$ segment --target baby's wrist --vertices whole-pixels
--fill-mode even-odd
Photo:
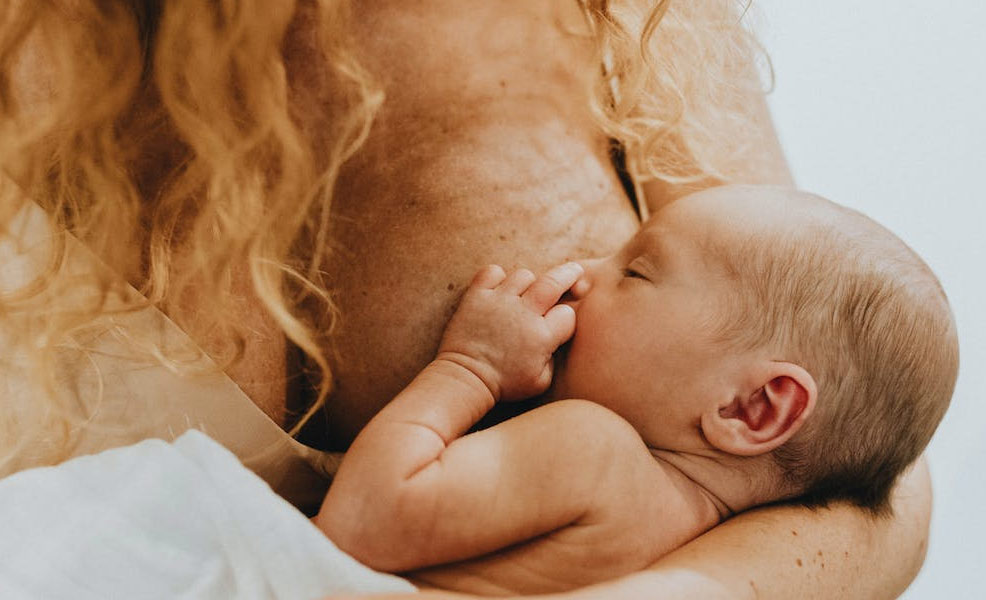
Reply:
[[[480,387],[491,395],[493,402],[497,402],[501,397],[501,390],[495,370],[489,365],[463,353],[450,351],[443,351],[438,353],[433,363],[447,366],[451,373],[465,383],[475,387]]]

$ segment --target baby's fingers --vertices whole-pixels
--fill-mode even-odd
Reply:
[[[486,266],[476,273],[470,285],[475,288],[490,289],[494,288],[500,284],[506,278],[506,274],[503,268],[496,264],[492,264]]]
[[[498,288],[501,292],[511,295],[520,296],[527,290],[536,279],[535,274],[529,270],[524,268],[511,272],[500,284]]]
[[[551,335],[552,350],[556,349],[570,338],[574,334],[576,322],[576,317],[574,309],[570,306],[566,304],[561,304],[553,307],[544,315],[544,320]]]
[[[545,314],[550,308],[556,304],[563,294],[579,280],[583,273],[583,268],[579,263],[570,262],[555,267],[549,270],[534,281],[523,294],[523,298],[540,314]]]

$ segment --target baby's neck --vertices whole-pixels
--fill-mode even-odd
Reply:
[[[706,504],[718,513],[720,522],[751,507],[779,500],[781,496],[767,469],[763,467],[762,462],[754,459],[730,456],[708,456],[677,451],[658,449],[651,449],[652,454],[672,475],[693,488]]]

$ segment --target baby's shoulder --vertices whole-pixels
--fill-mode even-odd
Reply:
[[[587,400],[568,399],[549,403],[527,413],[522,416],[536,422],[534,426],[548,436],[540,441],[553,445],[554,451],[563,451],[583,477],[591,478],[601,488],[623,493],[629,488],[654,490],[662,487],[666,480],[666,474],[637,431],[629,422],[611,409]]]
[[[640,437],[630,423],[618,414],[605,406],[588,400],[574,399],[567,399],[553,402],[540,406],[529,413],[548,418],[562,426],[574,428],[582,428],[604,434],[623,437]]]
[[[612,410],[589,400],[568,399],[553,402],[534,409],[524,416],[543,422],[544,431],[550,431],[553,439],[576,445],[580,448],[580,454],[588,453],[607,456],[617,454],[625,461],[630,457],[634,457],[645,465],[653,465],[654,461],[644,441],[631,423]]]
[[[668,465],[654,456],[632,425],[613,411],[601,405],[586,400],[564,400],[545,405],[532,412],[566,444],[577,449],[571,457],[571,463],[578,463],[578,476],[593,482],[591,507],[575,527],[563,528],[550,536],[550,540],[567,548],[585,548],[588,553],[608,564],[638,570],[707,529],[694,505],[693,490],[669,474]]]

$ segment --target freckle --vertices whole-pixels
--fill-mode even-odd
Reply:
[[[823,561],[821,564],[821,568],[823,569],[825,568],[825,564]]]
[[[817,553],[817,554],[819,557],[823,556],[823,553],[820,549]]]
[[[447,290],[450,291],[454,290],[455,288],[455,287],[454,283],[449,283],[447,286]]]
[[[506,87],[506,81],[504,80],[500,80],[499,83],[500,87],[502,88]]]
[[[849,558],[849,552],[847,551],[844,552],[845,557]]]
[[[791,532],[793,536],[797,536],[798,535],[797,531],[793,530]]]
[[[505,241],[507,240],[507,236],[504,234],[500,234],[499,233],[498,238],[501,241]]]
[[[802,561],[800,558],[796,560],[796,562],[797,566],[802,567],[803,565]]]

